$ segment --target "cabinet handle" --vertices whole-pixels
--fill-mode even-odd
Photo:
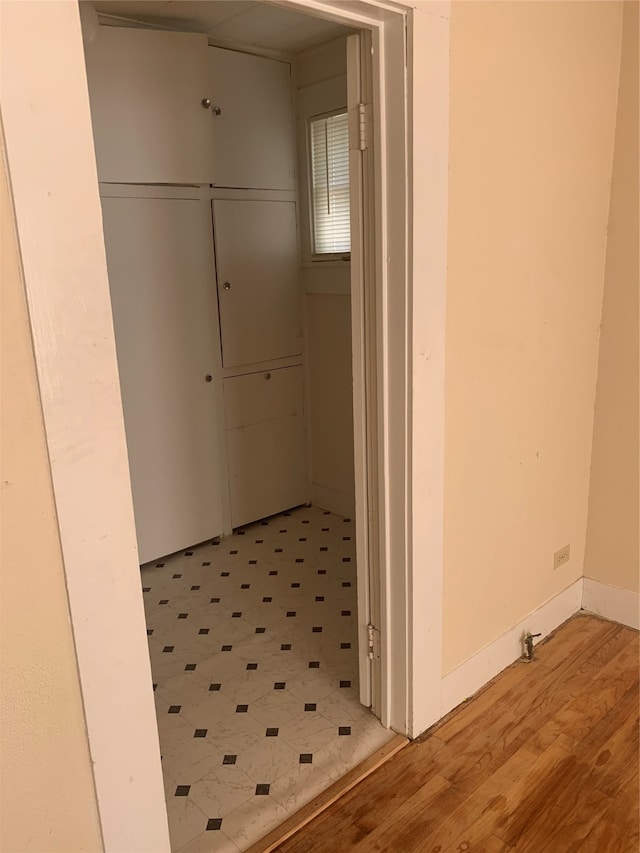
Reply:
[[[264,379],[266,380],[270,380],[271,378],[271,374],[270,372],[266,372],[264,375]]]
[[[229,291],[231,288],[231,283],[229,282],[224,282],[223,287],[223,288],[225,291]]]

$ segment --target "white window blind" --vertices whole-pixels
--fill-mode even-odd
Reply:
[[[310,121],[310,134],[312,169],[312,199],[314,254],[338,253],[348,253],[350,248],[349,169],[349,145],[347,112]]]

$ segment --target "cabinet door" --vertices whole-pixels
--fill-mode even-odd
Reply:
[[[86,62],[99,181],[115,183],[210,183],[213,175],[213,114],[211,109],[202,107],[202,100],[210,97],[207,35],[100,26],[95,40],[86,45]]]
[[[221,482],[217,428],[215,384],[206,378],[214,372],[214,321],[211,232],[206,209],[199,201],[180,199],[102,197],[103,217],[109,278],[140,561],[144,563],[223,533]]]
[[[236,367],[300,354],[302,345],[302,325],[298,273],[298,261],[295,206],[294,202],[239,200],[218,200],[213,203],[219,299],[222,336],[223,363],[225,367]]]
[[[295,186],[295,141],[289,64],[225,49],[210,47],[209,54],[210,88],[215,104],[220,110],[214,121],[214,182],[216,186],[227,187],[294,190]]]
[[[225,414],[230,484],[232,526],[237,527],[306,502],[305,454],[303,412],[302,367],[292,367],[224,379]]]

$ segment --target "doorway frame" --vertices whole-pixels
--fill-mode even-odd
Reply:
[[[79,13],[75,0],[30,3],[2,2],[2,70],[0,91],[5,143],[65,573],[101,830],[105,850],[159,853],[170,849],[134,524]],[[444,455],[444,364],[447,220],[449,20],[449,0],[389,2],[385,0],[276,0],[278,5],[373,33],[376,224],[376,288],[380,298],[376,318],[380,344],[381,439],[379,448],[381,529],[379,542],[382,613],[383,722],[412,738],[441,716],[442,566]]]

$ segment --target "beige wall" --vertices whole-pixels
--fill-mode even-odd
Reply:
[[[639,571],[639,383],[639,260],[638,237],[640,229],[639,214],[639,89],[638,82],[639,2],[626,2],[623,23],[623,43],[610,209],[595,415],[585,570],[586,576],[611,585],[636,592],[640,590]]]
[[[1,212],[1,440],[0,465],[2,470],[0,610],[1,702],[0,850],[10,853],[65,853],[102,850],[90,761],[66,593],[65,583],[31,342],[5,170],[0,166]]]
[[[449,231],[447,300],[443,672],[451,670],[583,574],[595,386],[619,64],[622,6],[617,2],[453,2],[451,24],[451,93]],[[570,543],[570,562],[554,572],[553,553]]]

